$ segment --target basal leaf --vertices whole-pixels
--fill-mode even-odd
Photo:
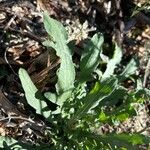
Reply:
[[[33,150],[38,148],[34,145],[31,145],[20,142],[12,138],[4,136],[0,136],[0,149],[7,150],[26,150],[30,149]]]
[[[131,75],[134,74],[137,69],[138,62],[133,58],[132,60],[131,58],[131,60],[125,68],[123,72],[122,72],[120,76],[119,74],[119,80],[123,80],[127,78]]]
[[[109,96],[105,98],[101,101],[100,102],[98,106],[98,107],[107,106],[112,106],[116,105],[119,101],[119,100],[124,99],[125,96],[127,96],[127,89],[124,88],[120,86],[118,87],[116,87],[118,88],[114,90]]]
[[[81,140],[85,140],[85,143],[87,143],[87,141],[91,142],[92,140],[94,144],[89,148],[92,149],[93,149],[93,145],[97,144],[96,145],[98,146],[101,142],[101,145],[106,146],[105,149],[110,149],[112,150],[117,149],[121,150],[121,149],[125,150],[123,149],[132,150],[137,150],[138,146],[138,144],[141,144],[145,142],[148,143],[149,141],[148,137],[146,137],[136,134],[131,135],[127,134],[116,134],[100,135],[96,134],[87,132],[85,131],[86,132],[81,131],[79,135],[81,139]],[[97,146],[96,149],[98,149]]]
[[[150,138],[146,136],[138,134],[116,134],[102,135],[98,135],[91,133],[92,134],[88,133],[90,134],[84,132],[84,133],[82,136],[82,132],[80,136],[88,137],[87,140],[92,138],[94,139],[96,143],[100,143],[100,142],[106,145],[110,144],[108,145],[113,149],[127,148],[129,150],[136,150],[138,149],[138,145],[141,144],[149,144],[150,142]]]
[[[57,94],[60,95],[64,93],[64,92],[68,92],[68,94],[66,97],[66,99],[70,96],[71,92],[74,87],[75,74],[75,70],[74,65],[72,59],[72,53],[68,46],[67,45],[67,34],[65,30],[65,29],[62,24],[54,19],[50,18],[48,14],[46,13],[44,13],[44,25],[47,32],[50,36],[51,38],[52,36],[52,40],[51,42],[47,41],[45,42],[46,46],[53,47],[56,51],[57,56],[59,56],[61,61],[60,67],[58,71],[57,70],[58,81],[56,85]],[[62,100],[65,101],[65,99]]]
[[[127,142],[133,144],[131,145],[145,144],[149,144],[150,142],[150,138],[146,136],[138,134],[130,134],[132,135],[128,134],[117,134],[119,135],[115,134],[113,135],[107,136],[110,137],[112,136],[115,140],[115,138],[121,141]]]
[[[112,74],[113,76],[114,70],[115,69],[117,64],[119,64],[122,58],[122,52],[121,47],[120,49],[116,43],[115,44],[115,49],[113,58],[108,61],[106,69],[102,77],[102,79],[104,79],[110,77]]]
[[[112,78],[106,80],[102,82],[97,82],[94,87],[88,95],[82,99],[80,100],[83,102],[83,106],[80,110],[79,109],[75,115],[75,118],[79,118],[86,114],[89,111],[97,106],[101,100],[105,99],[104,98],[108,96],[113,92],[117,85],[117,79],[112,77]]]
[[[57,95],[54,93],[49,92],[46,92],[45,91],[44,96],[52,102],[56,104],[57,104]]]
[[[36,113],[40,114],[46,117],[49,117],[49,112],[44,112],[41,110],[47,106],[47,105],[45,101],[44,102],[44,98],[33,83],[28,74],[26,70],[22,68],[20,68],[19,71],[19,77],[21,81],[22,86],[25,92],[25,96],[29,105],[33,107],[36,111]]]
[[[3,149],[11,147],[12,148],[13,147],[14,148],[19,148],[17,149],[21,148],[20,149],[23,147],[18,144],[18,141],[17,141],[12,138],[8,137],[0,136],[0,148],[5,148]],[[14,146],[12,146],[12,145],[13,145]]]
[[[95,70],[99,63],[100,57],[101,48],[104,41],[104,39],[101,33],[96,33],[98,34],[95,34],[89,42],[84,49],[83,53],[81,57],[80,67],[81,71],[79,77],[80,75],[80,80],[83,81],[87,81],[89,78],[92,72]]]
[[[150,90],[146,88],[142,88],[144,89],[140,89],[136,91],[135,90],[134,96],[136,100],[137,101],[141,100],[140,99],[143,101],[149,100],[150,96]],[[142,99],[143,99],[144,100],[142,100]]]
[[[60,38],[62,40],[64,41],[62,42],[67,41],[67,33],[65,29],[62,24],[58,21],[52,18],[50,18],[47,12],[44,12],[43,16],[44,18],[44,26],[47,32],[50,36],[51,37],[52,37],[53,42],[58,42]]]

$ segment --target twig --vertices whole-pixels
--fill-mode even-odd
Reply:
[[[9,62],[7,58],[7,55],[8,47],[7,47],[4,54],[4,58],[6,62],[9,66],[13,73],[17,76],[19,75],[17,74],[16,73]]]
[[[2,7],[0,7],[0,11],[4,11],[12,15],[14,15],[15,13],[16,17],[17,17],[22,20],[36,27],[38,25],[29,19],[23,16],[22,16],[19,14],[15,12],[8,8]],[[40,15],[37,11],[36,15],[39,15],[40,17]]]
[[[15,119],[29,121],[27,122],[36,123],[34,121],[29,118],[29,119],[24,117],[18,116],[9,116],[5,118],[0,118],[0,122],[1,121],[9,120],[9,123],[11,119]]]
[[[16,32],[24,36],[26,36],[32,39],[41,43],[42,41],[43,43],[43,39],[40,39],[42,38],[38,36],[38,37],[32,33],[28,31],[17,30],[10,27],[11,24],[16,17],[17,17],[22,20],[29,23],[30,24],[31,24],[36,27],[37,25],[37,24],[26,18],[21,16],[15,12],[11,11],[12,10],[1,8],[0,6],[0,10],[5,11],[8,13],[13,14],[13,16],[7,24],[4,29],[4,31],[5,31],[9,29],[11,31]],[[3,33],[0,37],[0,42],[4,34],[4,32]]]
[[[10,27],[9,28],[10,31],[18,33],[24,36],[29,37],[29,38],[41,43],[44,41],[42,38],[36,35],[35,35],[32,33],[28,31],[17,30]]]
[[[13,15],[13,16],[9,21],[5,27],[4,30],[7,30],[10,26],[16,17],[16,15]]]
[[[36,121],[35,123],[31,118],[28,118],[20,116],[9,116],[5,118],[2,118],[1,117],[0,122],[3,121],[8,120],[7,124],[9,124],[11,120],[11,119],[15,119],[22,120],[29,122],[29,123],[25,125],[29,126],[32,130],[36,131],[40,131],[38,132],[42,133],[42,130],[46,127],[45,124],[41,125],[43,124],[39,125]]]
[[[31,77],[34,83],[36,84],[41,81],[40,79],[39,81],[40,77],[47,75],[45,74],[48,74],[49,71],[56,67],[60,64],[60,59],[57,59],[55,63],[46,68],[37,74],[35,74],[35,75]],[[38,80],[37,81],[37,79],[38,79]]]
[[[6,25],[3,30],[4,30],[2,35],[0,37],[0,43],[6,31],[10,26],[16,17],[16,15],[13,15],[13,16]]]
[[[123,21],[123,14],[121,6],[121,0],[114,0],[116,7],[117,11],[116,12],[118,16],[117,17],[117,23],[119,27],[116,27],[116,31],[115,29],[116,33],[116,41],[119,47],[123,47],[122,46],[124,35],[124,31],[125,25]]]
[[[149,58],[145,71],[144,79],[143,83],[143,87],[147,86],[146,85],[147,79],[150,73],[150,58]]]
[[[8,28],[9,28],[16,17],[15,13],[13,16],[6,25],[4,29],[4,31],[0,38],[0,43],[2,39],[2,37],[3,37],[6,30],[8,30]],[[4,58],[6,62],[9,66],[13,72],[14,74],[18,76],[13,69],[7,58],[7,52],[8,48],[7,47],[4,54]]]

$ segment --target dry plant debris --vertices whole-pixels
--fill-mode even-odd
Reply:
[[[26,1],[18,0],[0,0],[0,7],[0,65],[3,69],[0,78],[1,85],[0,94],[0,105],[1,109],[0,126],[0,134],[5,136],[7,135],[21,140],[27,142],[36,143],[36,140],[47,140],[44,134],[44,129],[48,126],[40,116],[36,116],[35,112],[30,110],[26,104],[26,102],[21,94],[22,92],[17,73],[19,67],[23,67],[27,69],[33,81],[41,91],[48,90],[49,88],[53,89],[53,86],[56,81],[56,71],[60,62],[55,53],[50,54],[42,44],[42,42],[48,37],[43,27],[42,12],[47,10],[50,16],[52,16],[64,24],[69,34],[69,41],[75,40],[76,44],[75,51],[77,56],[80,55],[80,48],[82,48],[86,39],[97,30],[98,30],[104,34],[106,42],[110,44],[113,39],[122,47],[125,59],[137,55],[140,61],[140,67],[138,71],[138,75],[144,77],[144,87],[150,88],[150,65],[149,61],[150,57],[150,19],[147,12],[146,13],[142,11],[132,17],[128,14],[127,9],[135,6],[142,7],[145,2],[147,7],[149,3],[144,1],[136,1],[123,6],[120,0],[118,1],[88,0],[79,0],[75,1],[59,0],[54,1],[50,0],[31,0],[33,1],[25,0]],[[111,132],[115,130],[118,133],[127,131],[130,132],[142,132],[145,134],[150,135],[149,129],[144,130],[150,123],[149,111],[147,107],[148,103],[142,106],[138,106],[138,116],[135,117],[115,126],[104,125],[100,128],[105,132]],[[14,103],[12,99],[16,99],[17,96],[17,99]],[[52,87],[48,87],[51,83]]]

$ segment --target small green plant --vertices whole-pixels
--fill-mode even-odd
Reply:
[[[57,56],[60,57],[61,62],[60,67],[57,72],[58,79],[56,85],[56,93],[46,92],[43,96],[38,90],[31,80],[27,72],[22,67],[19,71],[19,75],[25,94],[28,104],[34,108],[38,114],[42,115],[49,121],[54,124],[54,129],[50,129],[46,132],[50,135],[53,145],[48,149],[69,149],[67,150],[76,149],[94,150],[103,149],[137,149],[139,144],[148,144],[150,140],[148,137],[136,133],[134,134],[125,133],[119,134],[114,133],[108,134],[97,133],[96,130],[105,123],[113,124],[115,122],[121,122],[136,114],[134,104],[145,101],[150,94],[149,89],[144,89],[138,84],[134,91],[128,91],[122,84],[124,80],[134,74],[137,68],[137,64],[135,59],[132,59],[121,74],[117,75],[114,73],[115,69],[122,59],[122,51],[115,43],[113,48],[114,52],[113,57],[109,58],[103,54],[103,50],[102,47],[104,43],[103,35],[100,33],[95,34],[87,44],[82,53],[78,71],[76,71],[72,58],[73,53],[68,46],[67,39],[67,34],[63,25],[59,22],[49,17],[47,13],[44,13],[44,25],[50,39],[45,41],[43,44],[50,49],[53,48],[56,52]],[[56,111],[46,110],[47,104],[44,100],[44,96],[52,102],[58,105]],[[101,65],[106,62],[106,67],[105,71],[101,71]],[[123,102],[116,108],[116,104],[121,100]],[[38,146],[37,149],[42,149],[42,146]],[[91,86],[87,83],[93,81]],[[108,112],[107,108],[111,108]],[[20,146],[19,143],[16,144]]]

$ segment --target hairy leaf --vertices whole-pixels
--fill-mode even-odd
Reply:
[[[45,12],[44,15],[44,25],[47,32],[52,38],[52,41],[47,41],[45,42],[46,46],[48,46],[53,48],[56,50],[57,56],[59,56],[61,60],[61,64],[59,69],[57,73],[58,79],[58,81],[56,85],[57,94],[60,95],[64,93],[65,92],[67,92],[67,95],[63,101],[69,97],[73,88],[74,88],[75,72],[74,64],[73,64],[71,51],[67,45],[67,34],[62,24],[54,19],[50,18],[48,14],[48,13]]]
[[[33,107],[36,111],[36,113],[40,114],[46,117],[49,117],[50,112],[44,112],[41,110],[47,106],[47,105],[45,101],[44,102],[44,98],[33,83],[28,74],[26,70],[22,68],[20,68],[19,71],[19,77],[21,81],[22,86],[25,92],[25,96],[29,105]]]

